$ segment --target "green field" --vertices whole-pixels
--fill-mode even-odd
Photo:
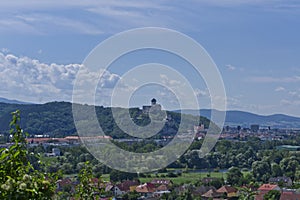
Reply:
[[[225,173],[217,172],[210,172],[212,173],[204,172],[198,172],[196,173],[182,173],[182,175],[174,178],[164,177],[167,174],[165,173],[157,174],[157,176],[153,174],[152,173],[151,178],[139,178],[139,179],[142,183],[149,182],[154,179],[157,178],[162,178],[172,180],[173,183],[176,184],[180,184],[191,183],[193,184],[201,180],[202,178],[210,176],[210,177],[225,178],[226,176],[226,174]]]

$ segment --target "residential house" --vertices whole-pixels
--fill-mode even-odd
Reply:
[[[121,192],[120,188],[117,187],[119,186],[111,185],[107,185],[105,189],[105,192],[110,192],[115,196],[120,196],[124,194],[126,193],[122,191]]]
[[[274,184],[265,184],[261,185],[258,189],[258,190],[260,194],[264,193],[263,194],[267,193],[272,190],[276,190],[280,191],[280,187],[278,185]]]
[[[269,179],[269,183],[274,184],[285,186],[290,187],[288,186],[292,186],[293,183],[291,179],[292,178],[286,177],[273,177]]]
[[[258,193],[255,197],[255,200],[263,200],[263,196],[267,193],[272,190],[276,190],[280,191],[281,190],[279,186],[274,184],[265,184],[261,185],[258,189]]]
[[[142,196],[147,197],[152,197],[154,192],[155,192],[156,188],[154,184],[150,183],[145,183],[145,184],[137,186],[135,190],[136,192],[141,194]]]
[[[223,194],[222,194],[218,192],[214,189],[210,189],[210,190],[202,195],[201,194],[202,199],[212,199],[221,198]]]
[[[45,156],[48,157],[56,157],[61,155],[60,149],[58,148],[52,148],[52,152],[50,153],[45,153]]]
[[[300,193],[298,193],[294,191],[284,191],[281,193],[280,200],[300,200]]]
[[[200,196],[204,194],[210,190],[212,190],[210,189],[216,190],[216,188],[212,186],[206,186],[202,185],[202,186],[197,187],[193,189],[192,194],[195,196]]]
[[[134,191],[137,186],[140,185],[139,181],[135,180],[126,180],[119,184],[117,184],[117,186],[122,192],[127,193],[127,192]]]
[[[161,186],[162,185],[163,185],[167,186],[168,190],[172,185],[174,183],[170,180],[166,179],[153,179],[151,182],[151,184],[155,185],[157,187]]]
[[[230,186],[225,186],[227,185],[223,186],[217,190],[217,192],[223,194],[227,194],[225,195],[229,198],[233,197],[237,197],[238,196],[237,192],[239,191],[235,188]]]
[[[170,189],[165,185],[161,185],[157,187],[156,190],[157,191],[166,191]]]

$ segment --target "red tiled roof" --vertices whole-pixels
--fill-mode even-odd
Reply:
[[[278,188],[278,185],[270,184],[265,184],[261,185],[258,189],[260,191],[269,191],[274,190],[277,186]]]
[[[229,186],[223,186],[217,190],[217,192],[222,193],[228,193],[226,194],[231,193],[237,192],[237,189]]]
[[[137,181],[132,181],[129,180],[125,181],[121,182],[123,183],[117,184],[117,187],[122,191],[130,191],[130,187],[133,186],[138,186],[139,184],[139,182]]]
[[[83,137],[78,138],[80,137],[78,136],[67,136],[64,138],[26,138],[27,142],[29,143],[33,142],[36,143],[40,143],[52,141],[67,142],[73,140],[78,140],[78,142],[81,138],[83,140],[92,139],[107,139],[109,140],[113,138],[109,136],[97,136]]]
[[[202,195],[202,197],[211,198],[218,197],[222,196],[222,194],[217,192],[216,190],[212,189],[210,189],[210,190],[206,192],[206,193]]]
[[[141,193],[150,193],[155,192],[155,186],[153,184],[149,183],[145,183],[145,184],[137,186],[136,188],[136,192]]]
[[[280,200],[300,200],[300,193],[290,192],[282,192],[281,195]]]
[[[155,189],[158,191],[164,191],[168,190],[168,187],[165,185],[161,185]]]

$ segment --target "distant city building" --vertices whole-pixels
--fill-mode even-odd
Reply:
[[[269,183],[274,184],[278,184],[278,185],[282,184],[284,186],[288,186],[288,187],[292,185],[293,183],[291,179],[292,178],[286,177],[273,177],[269,179]]]
[[[253,132],[258,132],[259,128],[259,125],[257,124],[253,124],[250,126],[250,130]]]
[[[59,148],[52,148],[52,152],[54,155],[55,156],[60,156],[61,154],[61,152]]]
[[[62,155],[61,154],[61,152],[59,148],[52,148],[52,153],[45,153],[45,156],[48,157],[54,157]]]

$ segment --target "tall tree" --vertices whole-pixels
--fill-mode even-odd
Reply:
[[[240,183],[241,178],[242,180],[243,175],[240,170],[239,168],[235,167],[231,167],[227,173],[227,183],[231,185],[239,185]]]

